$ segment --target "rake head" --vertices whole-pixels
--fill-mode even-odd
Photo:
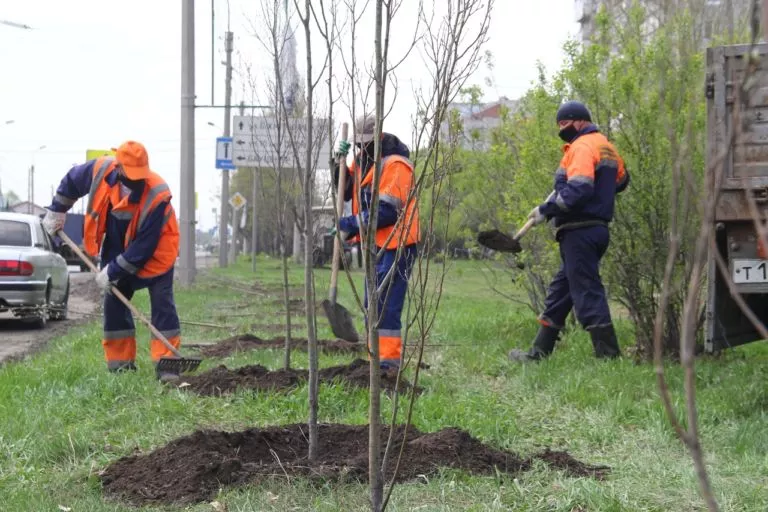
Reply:
[[[156,368],[158,373],[166,372],[179,374],[196,370],[199,366],[201,362],[201,358],[191,357],[193,358],[162,358],[157,362],[157,366]]]

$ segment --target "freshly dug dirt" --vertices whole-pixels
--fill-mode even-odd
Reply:
[[[283,349],[285,344],[285,337],[281,336],[266,340],[260,338],[251,334],[242,334],[222,340],[201,350],[201,354],[207,357],[225,357],[235,352],[248,351],[258,349]],[[349,353],[358,352],[364,349],[364,345],[357,343],[353,343],[342,340],[318,340],[318,348],[322,351],[332,353]],[[291,346],[292,350],[307,350],[307,339],[291,339]]]
[[[192,391],[205,396],[219,396],[233,392],[238,389],[250,389],[260,391],[289,390],[298,386],[308,379],[308,371],[299,369],[281,370],[272,371],[261,365],[250,365],[231,370],[223,364],[211,370],[197,375],[183,376],[178,385],[183,389]],[[319,381],[329,383],[336,381],[344,382],[364,389],[369,387],[369,362],[357,358],[351,364],[320,369]],[[397,383],[397,371],[381,371],[381,388],[385,391],[394,391]],[[406,392],[411,389],[411,385],[401,378],[399,392]],[[420,394],[421,389],[417,387],[415,391]]]
[[[190,504],[210,499],[221,487],[255,484],[273,479],[301,477],[318,482],[367,482],[368,430],[367,425],[345,425],[331,424],[319,426],[318,461],[311,466],[307,460],[307,428],[306,423],[230,433],[208,430],[194,432],[148,454],[127,456],[108,466],[100,475],[104,493],[107,497],[124,501],[138,506],[150,504]],[[497,471],[513,475],[530,468],[533,461],[538,459],[554,469],[562,470],[570,476],[603,479],[610,468],[582,463],[565,452],[546,451],[528,458],[489,447],[462,430],[450,428],[433,433],[422,433],[410,426],[397,480],[401,482],[414,480],[420,475],[431,476],[441,468],[460,469],[474,474],[489,475]],[[387,480],[392,477],[397,452],[402,444],[404,427],[399,426],[394,434],[395,444],[386,473]],[[389,428],[382,427],[382,440],[384,445],[389,434]]]

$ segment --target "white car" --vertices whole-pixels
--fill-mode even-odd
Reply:
[[[44,327],[48,319],[55,320],[66,320],[70,285],[67,264],[64,258],[55,252],[55,247],[50,237],[43,228],[39,217],[20,213],[0,212],[0,313],[10,312],[16,317],[34,321],[40,328]]]

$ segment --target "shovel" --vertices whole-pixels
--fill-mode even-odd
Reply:
[[[533,225],[533,219],[531,219],[512,237],[496,229],[493,230],[483,231],[478,234],[478,243],[490,249],[501,252],[518,253],[522,251],[522,247],[519,240]]]
[[[502,252],[518,253],[522,251],[522,247],[519,240],[530,230],[534,223],[534,219],[529,219],[519,231],[512,237],[498,230],[481,231],[478,235],[478,243],[490,249]],[[545,202],[550,200],[554,195],[554,190],[547,198]]]
[[[138,318],[147,325],[154,337],[162,342],[177,358],[161,358],[157,363],[157,369],[159,372],[166,371],[179,374],[188,371],[192,371],[198,368],[201,362],[201,358],[185,358],[151,322],[114,286],[111,286],[111,292]],[[71,239],[63,231],[59,231],[57,234],[89,268],[94,274],[100,271],[93,263]]]
[[[329,291],[329,298],[322,302],[323,309],[331,327],[333,334],[338,338],[355,343],[360,339],[355,327],[350,313],[347,309],[337,302],[337,283],[342,253],[342,248],[340,242],[340,237],[338,233],[334,238],[334,245],[332,261],[331,279]],[[342,157],[339,162],[339,174],[336,209],[339,219],[343,214],[345,183],[347,175],[346,159]],[[342,140],[346,140],[348,133],[348,124],[343,122],[341,132]]]

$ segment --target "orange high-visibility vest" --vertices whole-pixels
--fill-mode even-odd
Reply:
[[[411,197],[414,186],[414,166],[408,159],[398,155],[391,155],[382,158],[381,164],[382,170],[379,186],[379,201],[387,202],[395,207],[399,214],[397,222],[393,225],[377,229],[375,237],[376,246],[391,249],[418,243],[420,239],[420,230],[416,197]],[[359,206],[358,202],[359,192],[357,184],[361,172],[354,161],[349,169],[353,177],[358,173],[352,199],[352,215],[359,215]],[[376,168],[372,168],[360,183],[360,188],[371,187]],[[359,235],[351,238],[349,242],[356,242],[360,240]]]
[[[151,211],[162,202],[167,201],[161,235],[153,255],[136,274],[138,277],[149,278],[163,274],[171,269],[175,263],[179,250],[179,230],[174,210],[170,204],[171,194],[167,184],[157,173],[149,172],[139,203],[129,203],[129,194],[121,198],[119,184],[113,187],[104,180],[116,167],[116,161],[111,157],[101,157],[95,161],[84,222],[83,242],[86,252],[93,257],[99,254],[106,229],[106,224],[110,205],[115,216],[131,219],[124,241],[124,248],[128,246]]]

